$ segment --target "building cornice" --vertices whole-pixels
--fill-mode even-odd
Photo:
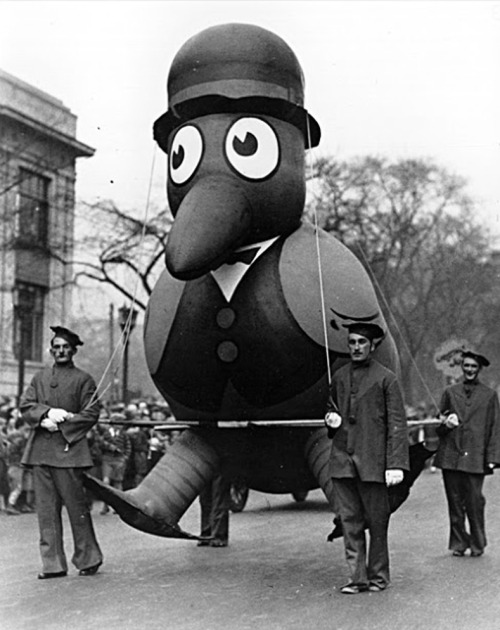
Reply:
[[[74,153],[75,157],[90,157],[94,155],[95,149],[79,141],[75,138],[54,129],[45,124],[30,117],[22,113],[17,110],[6,105],[0,104],[0,116],[23,125],[27,127],[31,130],[45,137],[64,145],[66,149],[70,149]]]

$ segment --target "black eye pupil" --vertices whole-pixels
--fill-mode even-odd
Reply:
[[[257,138],[251,133],[246,133],[243,141],[239,140],[236,136],[233,141],[233,148],[236,153],[242,156],[248,156],[253,155],[257,152],[258,144]]]
[[[172,166],[174,170],[180,167],[180,166],[184,160],[185,156],[185,152],[183,147],[181,144],[173,154],[172,159]]]

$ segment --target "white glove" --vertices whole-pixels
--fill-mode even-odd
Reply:
[[[326,414],[325,418],[325,422],[326,426],[332,429],[335,429],[339,428],[342,422],[342,418],[341,417],[338,413],[331,411]]]
[[[450,413],[446,418],[444,423],[446,427],[451,429],[457,427],[459,424],[459,420],[457,414],[453,413]]]
[[[385,471],[385,480],[387,486],[397,485],[403,481],[403,471],[399,469],[389,469]]]
[[[47,416],[48,419],[51,420],[56,423],[59,423],[64,421],[68,415],[68,413],[66,410],[57,408],[51,408],[48,413]]]
[[[50,432],[58,431],[58,423],[53,420],[49,418],[45,418],[41,421],[40,426]]]

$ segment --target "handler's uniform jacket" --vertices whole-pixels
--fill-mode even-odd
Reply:
[[[460,422],[459,426],[453,429],[449,429],[444,425],[440,425],[436,430],[440,438],[440,444],[435,456],[434,465],[442,469],[463,471],[468,473],[487,474],[491,473],[487,466],[488,463],[500,464],[500,409],[497,395],[495,391],[476,380],[472,383],[460,382],[446,389],[443,394],[440,405],[441,412],[456,413]]]
[[[409,448],[406,417],[402,396],[395,374],[372,358],[365,362],[359,364],[352,362],[337,370],[333,376],[328,411],[336,411],[342,416],[342,423],[339,429],[329,432],[332,439],[332,446],[330,458],[330,476],[334,478],[351,478],[359,476],[362,481],[385,483],[385,469],[396,469],[409,470]]]
[[[23,458],[22,463],[29,466],[42,465],[67,468],[72,467],[91,467],[93,464],[86,434],[98,421],[100,405],[95,396],[96,386],[94,380],[89,374],[72,365],[47,367],[36,373],[22,398],[20,408],[23,418],[32,428]],[[59,424],[59,431],[50,432],[40,427],[40,423],[46,416],[50,408],[61,408],[73,413],[74,417]]]
[[[44,573],[67,572],[67,562],[64,550],[61,505],[65,505],[70,520],[74,543],[73,564],[80,570],[101,564],[103,557],[95,536],[83,484],[83,469],[93,465],[86,433],[97,423],[100,404],[95,394],[96,386],[92,376],[71,365],[47,367],[36,373],[21,400],[20,407],[23,418],[32,426],[21,464],[34,468],[34,479],[37,515],[40,533],[40,550]],[[51,432],[39,426],[51,408],[61,408],[75,415],[59,423],[57,431]]]
[[[342,416],[342,423],[337,430],[329,431],[332,441],[329,469],[333,482],[334,497],[342,525],[346,558],[351,574],[351,582],[365,589],[370,583],[384,589],[390,582],[389,559],[387,536],[390,513],[388,491],[385,482],[385,471],[392,468],[409,470],[409,444],[403,400],[395,374],[370,357],[363,363],[351,362],[336,371],[333,377],[328,411],[334,410]],[[370,533],[370,549],[367,557],[364,530],[367,526]]]
[[[333,376],[328,411],[334,410],[342,416],[342,422],[339,428],[328,433],[333,438],[329,466],[336,504],[342,525],[346,558],[351,574],[351,582],[365,589],[370,583],[384,589],[390,582],[389,559],[387,536],[390,513],[388,491],[385,482],[385,471],[390,468],[409,470],[409,444],[403,400],[395,374],[370,357],[363,363],[351,362],[338,370]],[[367,557],[364,530],[367,526],[370,533],[370,549]]]
[[[485,528],[485,507],[486,501],[482,491],[485,475],[492,473],[487,463],[500,464],[500,424],[499,403],[496,393],[476,379],[472,382],[463,381],[446,389],[443,394],[440,406],[441,413],[456,413],[459,419],[459,426],[450,429],[443,424],[436,428],[440,441],[435,458],[435,466],[443,469],[443,480],[447,499],[450,525],[449,549],[464,553],[469,547],[472,553],[481,554],[487,544]],[[466,516],[469,524],[467,531],[465,522]]]

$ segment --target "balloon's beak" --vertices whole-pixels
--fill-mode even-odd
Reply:
[[[201,180],[187,193],[177,211],[172,229],[169,235],[166,250],[166,264],[169,271],[175,278],[182,280],[191,280],[199,277],[221,265],[230,252],[242,244],[250,228],[252,213],[250,203],[241,186],[229,178],[218,176],[210,176]]]

